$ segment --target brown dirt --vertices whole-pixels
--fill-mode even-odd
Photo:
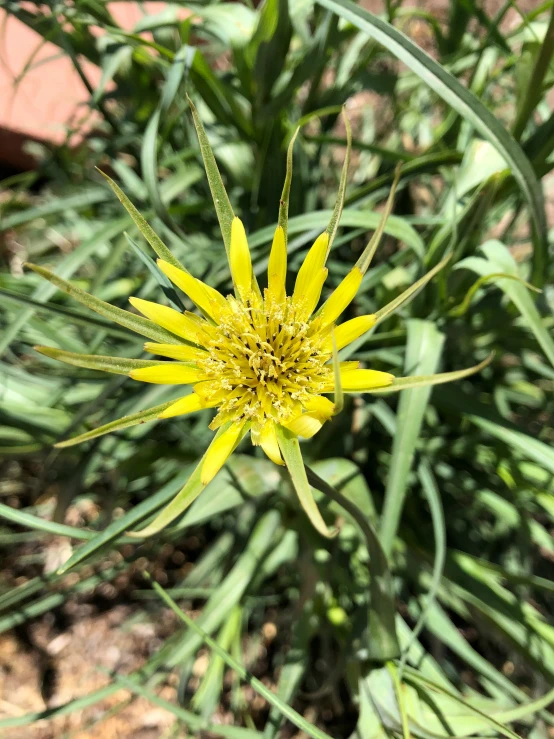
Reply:
[[[0,718],[4,719],[59,706],[107,685],[111,681],[108,672],[115,671],[125,675],[140,667],[148,656],[161,645],[157,627],[147,623],[139,623],[126,627],[125,622],[133,614],[130,606],[116,606],[105,613],[97,613],[90,605],[76,605],[75,621],[60,633],[51,617],[45,616],[32,626],[23,638],[19,633],[4,634],[0,639]],[[134,698],[124,689],[91,707],[50,721],[43,720],[29,726],[10,729],[3,735],[8,739],[56,739],[68,731],[73,739],[113,739],[125,737],[157,738],[173,723],[174,717],[168,712],[152,705],[143,698]],[[166,684],[158,694],[171,702],[175,701],[175,687]],[[103,718],[112,709],[113,715]]]

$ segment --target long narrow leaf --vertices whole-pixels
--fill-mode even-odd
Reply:
[[[132,337],[132,333],[125,329],[114,326],[109,322],[83,312],[52,303],[42,303],[28,295],[23,293],[17,293],[6,289],[0,288],[0,300],[5,300],[16,304],[34,308],[36,310],[71,319],[72,322],[95,327],[100,328],[110,334],[119,336],[128,339]]]
[[[418,468],[418,476],[421,483],[423,492],[428,502],[433,526],[435,551],[432,578],[426,600],[409,640],[403,649],[401,664],[401,672],[406,662],[412,644],[418,637],[424,627],[430,610],[436,602],[436,598],[443,574],[446,555],[446,527],[443,506],[433,473],[427,460],[422,460]]]
[[[430,395],[430,388],[418,387],[402,394],[399,405],[397,429],[395,433],[387,483],[380,532],[380,539],[387,556],[391,554],[408,487],[408,480],[415,452],[415,448],[423,425],[424,414]],[[440,359],[445,336],[440,333],[434,323],[422,320],[412,319],[407,322],[408,332],[408,343],[406,352],[405,365],[407,369],[417,368],[426,372],[434,372]]]
[[[543,270],[548,240],[544,200],[540,183],[529,161],[517,143],[504,127],[476,96],[465,87],[451,74],[406,36],[391,25],[364,9],[355,5],[351,0],[316,0],[319,4],[350,22],[362,31],[374,38],[404,63],[462,116],[467,120],[505,157],[527,200],[538,235],[539,247],[535,247],[534,259],[537,267]]]
[[[185,342],[147,319],[119,308],[103,301],[70,283],[46,269],[27,262],[25,266],[51,282],[55,286],[93,311],[137,333],[160,343],[166,343],[181,344]]]
[[[543,321],[528,291],[526,283],[519,277],[515,260],[505,245],[498,241],[491,240],[480,246],[487,259],[475,256],[469,257],[458,263],[455,267],[470,269],[484,277],[491,277],[496,274],[505,272],[512,276],[512,279],[498,279],[498,285],[514,303],[537,340],[550,362],[554,367],[554,342]]]
[[[233,670],[273,706],[274,706],[299,729],[315,739],[332,739],[327,734],[317,728],[284,702],[264,684],[252,675],[201,628],[194,620],[184,613],[158,583],[152,581],[152,586],[158,593],[167,606],[192,630],[198,634],[209,648],[216,654]]]
[[[84,241],[57,264],[56,270],[59,278],[70,278],[90,256],[97,252],[102,244],[109,243],[111,239],[120,235],[129,224],[129,219],[126,215],[120,219],[111,222],[94,232],[92,236]],[[0,337],[0,355],[2,355],[10,342],[14,340],[20,331],[33,316],[36,308],[30,306],[18,314],[16,319],[6,328]],[[42,283],[33,291],[32,298],[42,303],[46,302],[55,292],[55,287],[46,283]]]

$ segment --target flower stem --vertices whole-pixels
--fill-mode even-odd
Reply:
[[[370,557],[370,600],[369,623],[369,641],[368,650],[370,659],[384,662],[398,657],[400,652],[395,626],[395,608],[391,574],[386,556],[376,532],[371,524],[356,505],[315,473],[311,468],[305,465],[308,481],[312,486],[337,503],[355,520],[364,535]]]
[[[554,51],[554,5],[551,10],[550,18],[543,43],[538,54],[534,67],[527,86],[527,91],[517,115],[514,125],[512,133],[515,139],[519,141],[528,121],[540,100],[542,96],[544,79],[549,67]]]

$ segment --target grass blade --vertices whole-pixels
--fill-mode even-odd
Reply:
[[[400,665],[401,674],[405,664],[412,644],[418,637],[425,625],[430,609],[434,607],[438,590],[440,586],[444,570],[446,554],[446,526],[443,507],[439,492],[429,464],[427,460],[422,460],[418,468],[418,475],[424,495],[427,500],[431,514],[434,535],[435,553],[431,584],[429,588],[425,602],[415,626],[410,636],[408,643],[404,646]]]
[[[115,677],[115,683],[146,699],[151,703],[164,709],[171,713],[199,736],[206,733],[226,739],[261,739],[261,733],[251,729],[218,724],[212,724],[196,714],[170,702],[158,696],[135,679],[120,674]]]
[[[192,619],[185,613],[177,605],[158,583],[152,581],[152,586],[166,605],[177,615],[179,619],[198,635],[212,651],[216,654],[260,695],[279,711],[298,728],[314,739],[332,739],[329,735],[320,730],[305,719],[292,708],[286,704],[260,681],[251,674],[229,654]]]
[[[187,467],[173,479],[165,485],[156,493],[132,508],[128,513],[108,525],[102,532],[98,533],[87,543],[75,550],[74,554],[58,569],[58,574],[62,574],[94,555],[100,550],[112,542],[121,539],[125,533],[157,510],[175,496],[175,489],[182,486],[183,477],[187,477],[190,473]]]
[[[554,342],[543,321],[528,291],[527,285],[522,281],[517,272],[517,264],[506,246],[498,241],[488,241],[480,247],[487,259],[479,257],[468,257],[457,264],[455,268],[463,268],[470,269],[484,277],[490,277],[499,273],[506,273],[512,276],[512,279],[498,279],[498,285],[513,302],[525,320],[536,339],[551,363],[554,367]]]
[[[408,479],[415,453],[416,444],[422,428],[424,415],[429,399],[431,391],[429,387],[417,387],[402,394],[400,399],[397,417],[397,429],[394,437],[389,477],[387,482],[380,534],[381,543],[386,554],[390,556],[399,523],[408,485]],[[438,366],[444,341],[444,336],[431,321],[412,319],[407,322],[408,338],[405,366],[408,371],[415,369],[432,374]]]
[[[350,0],[317,0],[318,4],[334,12],[379,42],[390,52],[403,62],[466,120],[470,122],[504,157],[508,163],[526,198],[538,236],[538,241],[545,246],[534,255],[535,264],[544,269],[545,254],[544,250],[548,244],[546,219],[543,196],[540,183],[529,161],[518,144],[492,113],[485,107],[481,101],[452,75],[400,31],[363,8],[357,6]]]
[[[37,310],[68,318],[75,323],[100,328],[104,331],[127,339],[133,336],[133,333],[113,325],[109,322],[82,312],[59,305],[48,303],[42,303],[26,294],[13,292],[10,290],[0,288],[0,298],[19,305],[30,306]]]

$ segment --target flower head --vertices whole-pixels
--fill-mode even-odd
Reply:
[[[168,384],[192,384],[192,393],[171,405],[160,414],[164,419],[204,408],[217,408],[217,413],[210,426],[214,430],[224,427],[220,444],[206,456],[201,477],[206,484],[222,465],[239,437],[248,430],[254,444],[260,445],[274,462],[283,464],[276,431],[282,426],[298,436],[311,437],[333,416],[336,405],[325,395],[336,391],[332,361],[334,323],[354,296],[363,275],[357,266],[315,314],[327,270],[325,266],[329,244],[329,234],[323,233],[310,249],[297,276],[293,293],[287,297],[285,290],[287,256],[283,227],[277,226],[270,254],[267,285],[262,294],[254,275],[244,227],[239,218],[234,218],[231,226],[230,263],[236,295],[224,296],[180,269],[162,260],[157,261],[161,270],[199,306],[205,316],[184,313],[146,301],[132,298],[131,303],[150,320],[189,343],[185,345],[147,343],[145,347],[149,352],[183,361],[186,365],[166,362],[130,371],[131,377],[141,381]],[[367,390],[390,386],[395,378],[389,373],[358,368],[358,362],[343,362],[339,364],[342,387],[347,390]],[[335,345],[340,349],[374,325],[375,317],[369,314],[344,323],[336,332]]]
[[[66,446],[147,420],[180,416],[211,408],[216,410],[210,426],[217,433],[197,469],[178,496],[141,535],[153,534],[184,511],[218,472],[246,434],[277,464],[286,464],[303,507],[319,532],[330,535],[313,499],[298,446],[298,437],[310,438],[339,410],[343,392],[384,392],[459,379],[481,367],[429,377],[396,378],[390,373],[360,367],[357,361],[338,362],[338,353],[409,299],[448,261],[444,260],[389,305],[372,315],[362,315],[341,323],[340,318],[357,293],[392,209],[396,178],[380,224],[359,260],[321,306],[320,297],[327,274],[326,263],[344,203],[348,154],[343,169],[337,202],[327,229],[315,240],[298,271],[291,296],[286,294],[287,254],[287,215],[293,140],[289,148],[287,173],[277,225],[269,256],[266,287],[262,290],[254,273],[244,225],[231,209],[205,133],[193,107],[193,114],[228,256],[235,294],[224,295],[191,275],[169,251],[115,183],[107,179],[137,225],[159,256],[158,268],[195,304],[197,312],[182,311],[142,299],[130,298],[131,304],[144,318],[104,303],[40,267],[29,266],[92,309],[149,338],[144,350],[164,360],[136,360],[75,354],[41,346],[40,352],[72,364],[128,374],[136,381],[188,387],[180,399],[111,423],[58,445]]]

